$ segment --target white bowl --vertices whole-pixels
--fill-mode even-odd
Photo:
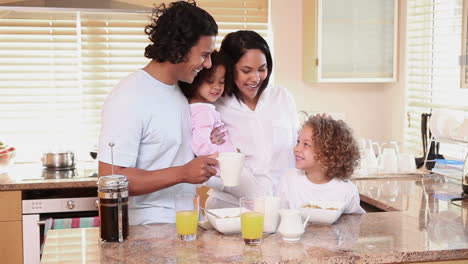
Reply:
[[[208,219],[209,223],[218,231],[224,234],[240,233],[241,231],[240,208],[224,208],[220,209],[209,209],[208,211],[221,217],[217,217],[207,213],[205,215]]]
[[[300,208],[303,218],[306,219],[310,213],[309,222],[319,224],[332,224],[340,217],[343,212],[345,204],[343,202],[333,201],[309,201],[308,205],[315,205],[321,208],[311,208],[313,207]]]

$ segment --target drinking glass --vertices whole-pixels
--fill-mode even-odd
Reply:
[[[244,197],[240,199],[241,222],[242,236],[246,245],[258,245],[261,243],[262,239],[264,220],[264,199],[260,198],[250,198]]]
[[[180,194],[176,196],[175,206],[176,214],[176,227],[179,240],[186,241],[191,241],[196,240],[197,227],[199,216],[199,196],[194,194]]]
[[[279,197],[273,196],[263,196],[264,202],[264,227],[263,231],[266,233],[275,233],[277,229],[279,224],[280,216],[279,212],[281,205],[281,201]]]

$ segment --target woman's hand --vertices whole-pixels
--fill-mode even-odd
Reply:
[[[224,143],[225,142],[224,138],[225,134],[224,132],[221,132],[221,127],[216,127],[218,128],[213,129],[212,133],[211,131],[210,139],[213,144],[220,145]]]

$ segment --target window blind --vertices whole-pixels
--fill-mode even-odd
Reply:
[[[422,155],[422,148],[420,122],[422,113],[429,113],[434,109],[446,109],[468,111],[468,92],[460,87],[460,74],[459,57],[461,49],[462,7],[462,0],[408,0],[407,5],[407,92],[406,97],[407,105],[408,125],[405,130],[405,146],[415,153]],[[458,154],[449,146],[442,144],[448,154],[452,156]],[[445,153],[443,148],[440,153]]]
[[[9,143],[17,148],[17,162],[37,162],[41,152],[58,147],[77,151],[79,161],[91,160],[88,152],[97,143],[100,126],[100,113],[104,99],[117,82],[130,73],[146,65],[150,61],[144,57],[144,49],[149,42],[143,28],[148,24],[151,13],[139,13],[98,10],[93,11],[89,9],[81,10],[42,8],[15,8],[0,6],[0,139]],[[241,29],[255,30],[268,40],[268,0],[198,0],[197,5],[208,11],[217,21],[220,30],[217,39],[217,49],[227,33]],[[150,9],[155,6],[153,1],[136,1]]]

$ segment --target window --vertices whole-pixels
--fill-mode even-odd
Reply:
[[[407,108],[409,122],[405,132],[405,145],[414,152],[422,155],[420,121],[421,113],[429,113],[434,109],[448,109],[468,112],[468,90],[460,88],[460,71],[459,58],[461,49],[462,21],[462,0],[409,0],[407,11]],[[442,144],[441,153],[449,153],[449,155],[458,156],[447,144]]]
[[[119,80],[150,62],[143,55],[144,49],[149,42],[143,28],[149,23],[150,13],[127,13],[85,9],[81,10],[44,8],[21,8],[0,6],[0,139],[9,143],[17,148],[17,162],[37,162],[42,151],[57,147],[71,149],[77,152],[79,160],[90,160],[89,149],[97,143],[100,126],[100,113],[103,102],[108,93]],[[241,29],[250,29],[258,32],[267,39],[268,25],[268,0],[239,0],[221,1],[201,0],[196,3],[213,15],[219,26],[219,34],[217,38],[217,48],[227,33]],[[153,1],[147,5],[152,7]]]

